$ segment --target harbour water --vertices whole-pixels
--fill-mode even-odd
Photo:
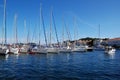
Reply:
[[[0,56],[0,80],[10,79],[19,80],[119,80],[120,78],[120,51],[116,51],[115,55],[108,55],[106,54],[102,51],[92,51],[94,52],[76,53],[67,53],[49,54],[34,54],[36,55],[26,54],[14,55]]]

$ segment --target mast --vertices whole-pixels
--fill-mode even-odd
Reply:
[[[25,35],[26,38],[26,20],[24,18],[24,32],[23,37]],[[27,42],[26,39],[25,41]],[[25,42],[24,41],[24,43],[25,43]]]
[[[70,37],[68,29],[64,19],[63,19],[66,31],[68,39],[70,40]]]
[[[7,37],[6,33],[7,35],[6,28],[6,0],[4,0],[4,10],[3,23],[2,36],[3,37],[2,40],[2,44],[7,44]]]
[[[41,33],[40,35],[41,27],[41,15],[39,13],[39,22],[40,20],[39,25],[39,45],[41,48],[40,44],[41,46]],[[41,8],[41,3],[40,6]],[[41,9],[40,8],[40,10],[41,10]],[[41,12],[40,11],[40,13],[41,13]]]
[[[76,17],[74,15],[74,35],[75,45],[77,45],[77,38],[75,37],[77,37],[76,33],[77,34],[76,22]]]
[[[30,30],[30,21],[29,23],[27,36],[27,43],[31,42],[30,41],[30,36],[29,38]]]
[[[75,22],[76,24],[75,20],[75,16],[74,18],[74,41],[76,38],[76,27]]]
[[[40,11],[42,23],[43,27],[45,40],[46,45],[47,47],[47,43],[46,32],[44,21],[42,13],[42,8],[40,6]]]
[[[98,36],[100,39],[100,23],[98,27],[98,33],[99,31]]]
[[[34,42],[35,34],[36,30],[36,24],[33,30],[32,40],[34,44]]]
[[[52,31],[52,11],[51,9],[50,18],[50,41],[49,46],[51,46],[51,39],[52,35],[51,37]]]
[[[57,40],[58,45],[59,47],[59,43],[58,36],[56,26],[54,16],[52,11],[52,15],[54,27]]]
[[[17,14],[15,14],[14,17],[14,23],[15,35],[14,33],[15,37],[15,43],[18,43],[17,30]]]
[[[61,28],[63,28],[62,37],[62,43],[64,40],[64,26]],[[63,22],[63,24],[64,24],[64,23]]]
[[[101,44],[100,35],[100,23],[98,26],[98,42],[99,40],[98,46],[102,45]]]

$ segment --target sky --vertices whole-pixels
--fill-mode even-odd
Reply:
[[[41,5],[42,11],[47,37],[48,42],[49,42],[50,28],[50,23],[51,21],[50,16],[51,10],[53,11],[53,15],[54,15],[57,32],[59,41],[63,41],[63,37],[65,41],[66,40],[68,39],[67,31],[69,32],[70,34],[71,40],[87,37],[91,37],[110,38],[120,37],[120,12],[120,0],[6,0],[6,17],[7,37],[7,41],[8,43],[13,42],[15,42],[15,38],[14,35],[15,31],[14,29],[15,23],[14,19],[15,13],[17,16],[16,23],[18,32],[17,33],[19,42],[26,42],[27,40],[27,34],[29,30],[30,34],[30,36],[29,41],[36,42],[38,42],[39,36],[39,30],[40,32],[40,39],[43,44],[45,42],[44,38],[43,27],[40,20],[41,19],[40,14],[40,3]],[[3,10],[4,0],[0,0],[0,39],[2,39],[2,35],[3,17]],[[53,21],[52,23],[52,42],[56,42],[55,32],[53,24]],[[99,24],[100,26],[100,36],[98,36],[99,32]],[[26,20],[26,26],[25,28],[24,24]],[[63,34],[63,27],[64,29],[64,37]],[[64,28],[68,27],[67,28],[67,30]],[[75,37],[74,35],[75,33]]]

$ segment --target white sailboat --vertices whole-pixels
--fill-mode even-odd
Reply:
[[[19,53],[27,53],[29,48],[29,45],[27,45],[28,42],[27,42],[27,35],[26,34],[27,31],[26,31],[26,20],[24,20],[24,33],[23,36],[25,36],[26,37],[25,39],[26,39],[26,40],[24,40],[24,44],[23,45],[22,44],[19,51]],[[26,41],[26,42],[25,42]],[[26,43],[26,44],[25,44]]]
[[[71,49],[72,50],[70,46],[70,41],[68,41],[64,42],[64,29],[65,29],[67,29],[66,26],[65,21],[63,19],[65,26],[65,28],[64,27],[63,25],[63,29],[62,38],[62,43],[60,47],[59,52],[64,53],[71,53]],[[69,35],[68,33],[67,35],[69,40],[70,40]],[[67,33],[67,30],[66,31]]]
[[[80,46],[75,45],[72,49],[72,52],[83,52],[87,51],[86,47],[84,45],[80,45]]]
[[[14,46],[10,48],[10,53],[12,53],[18,55],[19,53],[19,49],[16,45],[16,47]]]
[[[32,54],[38,53],[39,54],[46,54],[47,53],[46,48],[41,48],[40,46],[36,45],[37,46],[32,47],[29,53]]]
[[[52,28],[52,21],[53,19],[54,29],[55,27],[55,32],[57,40],[58,46],[59,46],[58,36],[57,35],[56,26],[54,20],[53,13],[51,9],[51,13],[50,24],[50,43],[48,47],[46,49],[48,54],[49,53],[59,53],[59,48],[54,46],[51,44],[51,40]]]
[[[97,51],[104,51],[105,49],[103,46],[99,45],[96,47],[94,47],[94,50]]]
[[[102,42],[100,38],[100,23],[98,27],[98,33],[99,31],[98,36],[99,39],[95,41],[97,41],[97,44],[94,48],[95,51],[104,51],[105,50],[104,46],[101,45],[101,41]]]
[[[4,38],[2,40],[2,44],[0,46],[0,55],[5,55],[9,53],[9,50],[6,44],[7,43],[6,38],[6,0],[4,0],[4,10],[3,23],[2,35]]]
[[[7,46],[2,45],[0,48],[0,55],[7,55],[9,52],[9,50]]]
[[[15,24],[14,22],[15,34],[15,42],[10,48],[10,53],[17,54],[15,55],[19,54],[19,45],[17,45],[18,41],[17,40],[17,26],[16,21],[17,19],[17,15],[15,14],[14,18]]]
[[[42,54],[46,54],[47,52],[46,48],[42,48],[40,42],[41,42],[40,39],[40,31],[41,21],[43,25],[45,39],[46,45],[47,47],[47,42],[45,28],[42,14],[42,9],[40,4],[40,20],[39,33],[39,43],[38,41],[39,45],[35,44],[36,45],[31,45],[31,47],[29,51],[29,54],[36,54],[34,53]]]
[[[46,48],[48,54],[49,53],[59,53],[59,49],[52,47],[48,47],[50,48]]]
[[[67,47],[64,47],[60,48],[59,52],[64,53],[71,53],[71,49],[68,45]]]
[[[41,37],[40,33],[42,20],[42,6],[40,4],[40,20],[39,33],[39,44],[38,49],[38,53],[41,53],[46,54],[47,53],[46,48],[41,47]]]
[[[25,44],[21,46],[19,50],[19,53],[27,53],[29,48],[29,47],[30,46]]]
[[[76,27],[75,23],[76,25],[76,18],[74,16],[74,41],[75,39],[74,44],[72,50],[72,52],[83,52],[87,51],[86,46],[82,44],[79,44],[78,46],[78,40],[77,42],[76,38],[78,34],[76,36],[77,31]]]

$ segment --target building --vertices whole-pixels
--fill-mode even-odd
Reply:
[[[120,38],[112,38],[114,39],[109,39],[107,42],[107,44],[111,46],[115,46],[120,47]]]

